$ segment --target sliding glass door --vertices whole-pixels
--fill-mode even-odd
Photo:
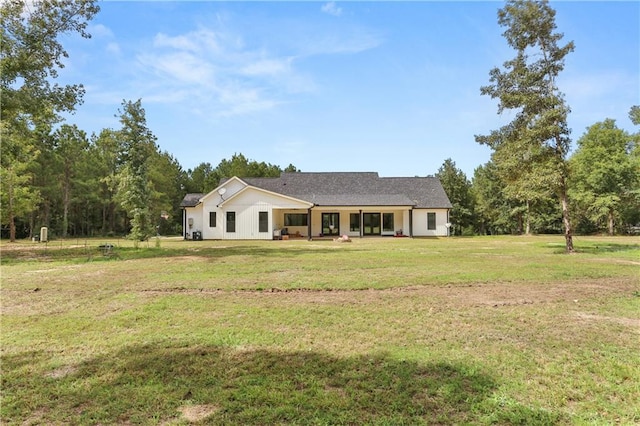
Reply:
[[[363,235],[381,235],[381,213],[363,213]]]
[[[324,236],[338,235],[340,234],[339,225],[340,221],[339,217],[339,213],[322,213],[322,232]]]

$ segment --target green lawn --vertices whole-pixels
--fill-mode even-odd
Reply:
[[[563,236],[426,239],[356,239],[351,243],[300,240],[188,242],[169,238],[142,244],[137,250],[130,241],[113,239],[1,243],[1,280],[2,393],[0,420],[3,424],[332,424],[640,424],[640,237],[579,237],[574,240],[578,254],[565,255]],[[113,252],[104,257],[97,245],[114,244]]]

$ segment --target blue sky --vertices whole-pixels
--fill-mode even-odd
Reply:
[[[489,70],[515,56],[501,35],[504,30],[496,24],[500,2],[295,2],[105,1],[89,29],[93,36],[89,41],[75,36],[62,39],[70,56],[59,78],[64,83],[82,83],[87,91],[82,106],[66,120],[91,134],[105,128],[120,128],[116,115],[123,100],[142,100],[150,130],[157,136],[160,148],[171,153],[186,170],[206,161],[214,165],[238,152],[251,159],[286,167],[290,162],[303,171],[377,171],[382,176],[421,176],[434,174],[448,157],[471,178],[475,168],[489,160],[490,150],[474,141],[475,134],[485,134],[510,120],[509,114],[497,115],[497,102],[480,94],[480,87],[489,83]],[[631,106],[640,103],[640,2],[562,2],[551,2],[564,43],[573,39],[577,48],[569,55],[558,84],[572,110],[569,120],[574,142],[594,123],[611,117],[627,131],[636,131],[627,116]]]

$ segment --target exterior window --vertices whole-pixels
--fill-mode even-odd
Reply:
[[[268,212],[259,212],[259,232],[268,232]]]
[[[360,214],[358,213],[351,213],[350,216],[350,231],[355,232],[359,232],[360,230]]]
[[[209,227],[216,227],[216,212],[210,212],[209,215]]]
[[[383,231],[389,231],[393,232],[394,230],[394,214],[392,213],[383,213]]]
[[[427,213],[427,230],[436,230],[436,213]]]
[[[227,232],[234,233],[236,230],[236,217],[235,212],[227,212],[226,217],[227,226],[226,227]]]
[[[288,213],[284,213],[284,226],[307,226],[308,223],[307,218],[308,215],[305,213],[296,214]]]

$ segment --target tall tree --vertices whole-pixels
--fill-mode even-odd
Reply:
[[[2,190],[0,194],[0,208],[2,224],[9,226],[9,235],[11,243],[16,241],[16,218],[24,217],[34,210],[40,195],[33,185],[33,174],[30,169],[32,158],[37,156],[37,152],[30,140],[30,133],[25,124],[19,127],[14,124],[10,128],[4,120],[0,124],[2,128],[2,154],[0,158],[0,179]]]
[[[484,165],[477,167],[474,171],[474,175],[472,179],[472,190],[475,204],[474,208],[475,222],[477,229],[480,234],[507,234],[512,233],[514,229],[513,222],[513,201],[505,196],[504,184],[498,175],[494,163],[490,161]]]
[[[190,168],[187,173],[188,175],[187,187],[185,188],[187,192],[203,193],[207,193],[216,188],[219,182],[219,177],[209,162],[202,162],[192,170]]]
[[[58,70],[64,67],[63,59],[69,56],[58,40],[60,36],[72,33],[79,33],[82,37],[91,38],[86,29],[88,23],[100,9],[94,0],[44,0],[38,1],[8,0],[0,3],[0,13],[2,24],[2,41],[0,51],[0,78],[2,93],[1,113],[4,120],[22,116],[31,117],[39,114],[43,107],[50,107],[55,111],[72,111],[81,100],[84,93],[83,85],[59,85],[50,82],[58,76]]]
[[[99,198],[99,206],[101,213],[101,221],[100,228],[103,235],[114,234],[119,231],[117,220],[119,211],[116,196],[118,185],[118,177],[121,166],[120,161],[120,153],[123,151],[118,132],[112,129],[102,129],[98,135],[92,135],[91,142],[89,160],[93,173],[93,177],[96,181],[94,185],[97,194]]]
[[[216,173],[219,178],[229,178],[234,176],[241,177],[277,177],[281,174],[282,170],[279,166],[268,163],[247,159],[242,153],[238,154],[234,154],[230,160],[223,159],[216,168]]]
[[[466,230],[471,229],[473,222],[473,195],[471,191],[471,185],[463,171],[457,168],[455,162],[448,158],[445,161],[436,174],[453,206],[450,215],[454,234],[461,234]]]
[[[507,28],[503,34],[509,46],[516,50],[516,57],[504,63],[503,70],[495,68],[490,71],[490,85],[481,87],[481,93],[499,99],[498,113],[513,109],[515,117],[511,122],[486,136],[476,136],[476,142],[490,146],[494,150],[496,165],[508,185],[517,185],[523,188],[528,184],[535,188],[547,188],[557,194],[561,205],[566,247],[566,252],[573,253],[573,232],[570,218],[567,180],[568,176],[567,157],[570,145],[570,131],[567,125],[568,106],[557,86],[557,77],[564,67],[564,57],[575,49],[573,42],[560,45],[563,34],[556,32],[555,11],[549,6],[548,1],[508,0],[505,6],[497,12],[499,25]]]
[[[149,179],[151,183],[152,191],[150,201],[150,213],[158,232],[165,234],[172,231],[171,224],[177,218],[181,218],[180,209],[180,202],[183,196],[181,187],[183,171],[177,160],[172,157],[169,153],[156,151],[149,157]]]
[[[578,141],[578,148],[571,159],[572,181],[572,197],[584,210],[589,218],[595,222],[603,220],[607,223],[608,234],[613,235],[615,231],[615,218],[620,217],[621,207],[626,202],[631,202],[634,197],[633,192],[638,182],[637,175],[630,153],[633,147],[631,135],[616,126],[615,120],[608,119],[590,126],[586,132]]]
[[[135,241],[143,241],[153,235],[153,223],[150,210],[151,202],[151,194],[153,189],[149,176],[149,166],[147,160],[156,150],[156,138],[151,131],[147,128],[145,112],[140,99],[136,102],[128,101],[123,101],[119,116],[122,129],[118,132],[122,145],[121,159],[123,166],[119,176],[118,198],[122,207],[126,211],[131,222],[131,229],[129,237]]]
[[[629,117],[633,124],[638,125],[640,125],[640,105],[635,105],[630,108],[629,115]]]
[[[69,56],[59,41],[60,36],[78,32],[82,37],[91,37],[86,31],[87,24],[99,10],[95,0],[44,0],[40,1],[9,0],[0,2],[1,41],[0,46],[0,113],[3,124],[0,128],[3,150],[2,174],[6,177],[1,188],[3,197],[17,201],[8,217],[9,225],[13,231],[11,239],[15,239],[15,217],[31,213],[26,206],[35,206],[38,191],[30,188],[34,180],[25,175],[13,177],[18,169],[21,173],[38,170],[38,146],[42,129],[59,120],[57,113],[64,111],[73,111],[76,105],[81,102],[84,91],[81,85],[60,85],[53,83],[58,74],[58,70],[64,67],[63,58]],[[11,143],[19,143],[24,151],[33,155],[5,155],[6,149]],[[16,194],[27,198],[16,200]],[[15,209],[19,205],[24,207]]]
[[[61,167],[61,174],[59,183],[61,188],[63,212],[61,236],[66,239],[69,226],[69,209],[71,202],[75,179],[78,172],[78,165],[84,162],[89,145],[86,134],[76,126],[64,124],[54,133],[55,152],[56,158]]]

